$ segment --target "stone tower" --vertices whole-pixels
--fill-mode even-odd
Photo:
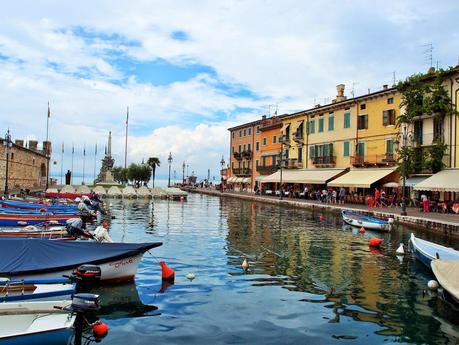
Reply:
[[[95,181],[96,184],[116,184],[116,183],[113,178],[112,171],[115,162],[111,154],[112,150],[111,149],[111,144],[112,140],[111,135],[111,131],[109,132],[107,148],[105,155],[105,156],[102,160],[102,164],[99,175],[98,176]]]

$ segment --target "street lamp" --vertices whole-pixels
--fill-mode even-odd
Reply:
[[[279,163],[280,169],[280,200],[284,199],[283,198],[282,191],[282,185],[283,169],[282,171],[283,165],[283,156],[284,146],[288,147],[291,145],[285,140],[286,138],[286,136],[284,135],[280,138],[282,138],[281,143],[280,141],[281,146]]]
[[[185,165],[186,167],[185,161],[183,161],[182,170],[182,183],[184,186],[185,182]]]
[[[9,158],[9,150],[12,146],[11,136],[10,133],[9,129],[8,129],[4,139],[3,144],[5,146],[6,150],[6,164],[5,179],[5,183],[4,194],[6,198],[8,194],[8,178]]]
[[[402,217],[407,215],[406,208],[406,186],[407,164],[407,152],[408,144],[413,141],[413,136],[414,136],[413,132],[409,131],[406,123],[403,123],[401,129],[403,130],[397,136],[396,140],[394,142],[395,148],[396,146],[397,151],[401,152],[402,156],[402,174],[403,178],[402,187],[402,195],[401,206],[402,208],[401,213]],[[401,143],[400,141],[401,138]]]
[[[220,162],[221,166],[221,186],[220,184],[221,193],[223,193],[223,185],[224,181],[223,174],[223,170],[225,163],[224,157],[223,154]]]
[[[168,182],[168,187],[170,187],[170,182],[171,168],[171,164],[173,159],[171,153],[170,151],[168,159],[169,167]]]

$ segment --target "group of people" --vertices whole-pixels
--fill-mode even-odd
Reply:
[[[392,189],[391,195],[387,195],[385,191],[376,187],[374,192],[374,196],[369,196],[368,199],[368,204],[370,209],[374,207],[396,207],[400,204],[401,200],[400,201],[400,196],[396,189]]]
[[[319,200],[321,203],[336,204],[344,204],[346,197],[346,190],[343,186],[339,190],[333,189],[335,188],[323,189],[321,190],[319,189],[313,192],[315,197],[315,199]],[[306,200],[309,196],[310,198],[309,190],[306,186],[303,193]]]

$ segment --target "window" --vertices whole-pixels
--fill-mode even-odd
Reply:
[[[358,129],[360,130],[364,129],[368,129],[368,115],[360,115],[358,118]]]
[[[256,150],[258,153],[259,149],[259,142],[256,142]]]
[[[332,115],[330,115],[328,119],[328,129],[329,131],[333,131],[334,129],[334,116]]]
[[[263,156],[262,159],[262,166],[264,166],[265,168],[266,164],[266,156]]]
[[[246,166],[246,162],[244,161],[243,160],[242,165],[242,166],[244,170]]]
[[[242,145],[239,145],[238,148],[238,149],[239,154],[242,150]]]
[[[423,121],[421,120],[416,120],[418,121],[414,121],[414,140],[417,145],[422,145],[423,143]]]
[[[242,137],[242,130],[240,130],[239,133],[239,137]]]
[[[244,130],[244,137],[245,137],[247,133],[245,128]]]
[[[343,146],[343,156],[348,157],[350,154],[350,142],[348,141],[344,141]]]
[[[251,151],[251,145],[249,142],[248,147],[248,151]]]
[[[267,144],[267,139],[265,136],[263,139],[263,144],[261,145],[266,146]]]
[[[235,132],[233,130],[232,135],[233,140],[235,136]]]
[[[393,109],[389,109],[391,110],[387,110],[383,111],[383,124],[384,126],[395,125],[395,110]]]
[[[299,146],[298,149],[298,162],[302,162],[302,150],[303,150],[301,146]]]
[[[251,136],[251,128],[249,128],[248,131],[248,135]]]
[[[350,128],[350,116],[351,116],[350,112],[345,112],[344,115],[344,128]]]
[[[10,159],[13,160],[14,158],[14,154],[15,153],[11,152]]]
[[[318,123],[318,132],[323,132],[324,130],[324,118],[322,117],[320,117]]]
[[[273,136],[273,140],[272,141],[274,145],[277,141],[277,136]]]
[[[443,120],[440,118],[434,118],[433,131],[433,141],[442,140],[443,140]]]
[[[245,153],[246,149],[246,144],[244,144],[243,146],[243,150]]]
[[[366,104],[361,104],[360,106],[360,110],[365,110],[366,108]]]
[[[260,166],[259,165],[259,160],[256,160],[256,167]]]
[[[394,140],[392,139],[390,139],[386,141],[386,153],[391,154],[395,153],[394,152]]]
[[[238,167],[240,170],[241,166],[241,161],[238,161]]]
[[[387,104],[393,104],[394,102],[394,101],[393,97],[387,99]]]
[[[358,143],[357,148],[357,156],[364,156],[365,152],[365,143]]]
[[[256,129],[257,133],[260,133],[261,132],[260,127],[261,126],[257,126]]]

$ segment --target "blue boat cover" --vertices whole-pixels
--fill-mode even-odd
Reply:
[[[82,264],[99,264],[132,256],[162,245],[162,242],[134,243],[103,243],[84,241],[51,241],[36,239],[8,238],[10,239],[0,239],[0,275],[9,276],[66,270],[74,268]]]

